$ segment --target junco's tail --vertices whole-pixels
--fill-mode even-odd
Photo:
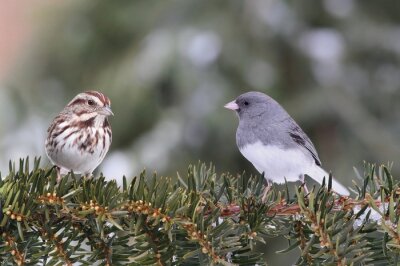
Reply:
[[[319,166],[315,166],[317,167],[314,167],[314,173],[310,173],[310,177],[319,183],[322,184],[324,178],[325,176],[325,184],[327,184],[329,176],[329,174]],[[337,193],[344,196],[348,196],[350,194],[348,190],[348,189],[338,182],[333,178],[332,179],[332,190]]]

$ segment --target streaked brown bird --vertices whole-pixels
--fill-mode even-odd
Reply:
[[[45,143],[46,154],[52,163],[58,168],[58,181],[61,177],[60,172],[65,173],[69,171],[89,177],[97,166],[102,162],[109,149],[112,139],[112,133],[110,125],[108,121],[108,116],[113,115],[109,98],[103,94],[97,91],[88,91],[79,94],[71,100],[63,110],[56,116],[48,129],[48,134]]]

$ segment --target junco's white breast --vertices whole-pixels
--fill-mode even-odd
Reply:
[[[295,182],[300,180],[302,174],[312,175],[316,171],[312,169],[317,166],[310,156],[306,156],[306,154],[299,149],[284,149],[275,145],[264,145],[259,141],[253,144],[249,144],[241,148],[240,151],[247,160],[249,160],[260,173],[264,173],[266,179],[273,181],[275,183],[281,184],[285,182],[285,177],[288,182]]]

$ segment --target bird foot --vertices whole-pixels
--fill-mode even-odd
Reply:
[[[60,183],[62,176],[61,177],[61,172],[60,167],[56,166],[55,168],[56,168],[57,177],[56,181],[57,179],[57,183]]]
[[[265,203],[267,198],[267,195],[271,188],[271,185],[268,184],[264,189],[263,191],[262,202]]]
[[[300,178],[299,178],[301,182],[301,186],[303,187],[305,194],[306,195],[310,194],[309,193],[307,186],[306,187],[305,177],[304,175],[300,175]]]
[[[87,174],[84,174],[83,176],[84,180],[88,180],[92,179],[93,175],[92,177],[91,173]]]
[[[303,182],[301,186],[303,187],[305,194],[306,195],[310,194],[309,193],[309,191],[305,182]]]

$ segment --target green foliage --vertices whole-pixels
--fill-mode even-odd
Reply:
[[[300,187],[293,197],[286,191],[281,192],[271,189],[268,193],[266,202],[262,202],[263,186],[263,177],[225,174],[218,175],[213,167],[202,164],[189,167],[186,177],[179,176],[175,182],[170,178],[148,175],[144,172],[130,181],[123,177],[123,184],[120,188],[115,181],[106,181],[103,175],[95,179],[85,179],[76,176],[72,173],[66,176],[57,185],[55,169],[40,169],[40,159],[35,159],[31,170],[28,159],[20,161],[18,169],[11,162],[9,174],[0,180],[0,233],[0,258],[2,265],[71,265],[75,263],[90,265],[97,262],[106,265],[265,265],[263,254],[255,250],[255,246],[270,236],[285,236],[289,242],[288,248],[282,252],[300,247],[301,254],[297,261],[298,265],[321,264],[335,264],[339,265],[368,263],[397,264],[400,245],[398,210],[398,196],[400,189],[387,168],[366,165],[363,186],[356,186],[357,198],[339,198],[324,186],[306,196]]]

